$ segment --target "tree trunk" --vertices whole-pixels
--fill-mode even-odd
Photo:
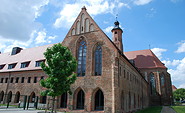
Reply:
[[[52,102],[52,109],[51,113],[53,113],[55,106],[55,97],[54,95]]]

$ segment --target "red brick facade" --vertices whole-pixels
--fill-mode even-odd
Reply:
[[[122,38],[122,33],[121,29],[116,29],[117,35],[114,35],[115,31],[113,31],[113,38],[118,35],[119,40],[112,42],[98,26],[86,11],[84,7],[82,10],[69,31],[61,45],[67,46],[71,51],[74,56],[78,59],[79,49],[79,44],[82,40],[86,42],[86,57],[85,76],[80,76],[71,87],[73,95],[67,95],[67,108],[60,108],[61,100],[61,96],[57,98],[57,108],[62,111],[66,110],[75,113],[92,113],[96,112],[113,113],[127,113],[131,112],[148,107],[152,100],[149,98],[150,94],[149,91],[150,89],[149,84],[142,74],[140,74],[146,71],[151,72],[147,70],[141,70],[141,73],[139,71],[127,58],[123,53],[121,46],[122,46],[122,40],[120,40],[120,34]],[[15,95],[20,93],[20,101],[24,101],[23,100],[24,95],[31,95],[40,96],[40,91],[44,89],[39,85],[39,81],[42,77],[46,78],[47,77],[41,69],[42,68],[33,69],[21,71],[20,70],[8,71],[10,70],[0,72],[0,79],[4,77],[3,83],[0,83],[0,91],[7,95],[11,91],[13,95],[11,103],[16,103],[12,101],[17,99]],[[100,76],[95,76],[95,50],[97,46],[101,46],[102,52],[102,67]],[[98,96],[97,93],[98,91],[103,93],[103,97],[100,92],[103,103],[99,101],[103,106],[103,110],[96,110],[96,101]],[[78,108],[79,106],[77,102],[79,97],[79,95],[84,97],[84,108],[79,110]],[[161,95],[165,92],[168,93],[166,89],[158,91]],[[164,103],[168,103],[167,98],[162,98],[164,101]],[[170,80],[170,74],[164,78]],[[19,77],[19,82],[17,83],[15,82],[17,77]],[[21,78],[24,77],[24,83],[21,83]],[[9,78],[6,84],[5,82],[5,78]],[[47,46],[41,49],[44,50],[50,46]],[[14,80],[11,84],[11,79],[13,76]],[[30,83],[28,83],[29,76],[31,79]],[[21,50],[19,54],[25,50]],[[34,79],[38,80],[34,83]],[[164,70],[165,75],[167,70]],[[6,99],[4,96],[4,103]],[[78,94],[82,91],[83,93]],[[3,103],[3,100],[0,102]]]

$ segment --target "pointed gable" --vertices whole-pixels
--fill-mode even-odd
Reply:
[[[146,50],[133,51],[127,52],[124,53],[128,59],[133,60],[134,60],[135,64],[137,68],[166,68],[164,65],[156,56],[151,50],[148,49]]]
[[[100,29],[100,28],[93,19],[88,13],[86,8],[84,7],[86,6],[84,6],[74,22],[69,31],[65,37],[62,43],[65,46],[67,46],[71,45],[68,43],[75,38],[81,36],[83,36],[87,34],[93,33],[97,36],[99,41],[103,43],[107,43],[105,44],[110,47],[111,48],[112,48],[117,51],[119,51],[119,49],[117,47],[108,36],[104,33],[102,29]],[[91,38],[93,38],[92,36]]]
[[[68,33],[66,36],[71,36],[78,35],[89,32],[95,31],[99,29],[99,28],[98,26],[87,12],[85,6],[84,6],[81,11],[80,13],[73,24]]]

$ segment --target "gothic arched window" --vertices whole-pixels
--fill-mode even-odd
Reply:
[[[3,101],[4,95],[4,91],[1,91],[0,96],[0,102]]]
[[[18,91],[15,96],[14,103],[18,103],[20,98],[20,92]]]
[[[104,97],[103,93],[100,89],[96,92],[95,97],[95,110],[104,110]]]
[[[30,101],[28,102],[32,103],[35,102],[35,97],[36,97],[34,92],[33,91],[30,95]]]
[[[77,76],[85,76],[86,64],[86,52],[87,46],[86,48],[86,43],[83,39],[81,42],[80,40],[78,51],[78,69]]]
[[[85,95],[83,91],[84,90],[80,90],[77,95],[77,104],[76,108],[79,109],[84,109]]]
[[[164,84],[165,81],[164,76],[164,74],[161,74],[160,78],[161,84],[161,86],[164,86],[165,82]]]
[[[9,102],[11,102],[12,97],[12,93],[13,92],[9,91],[7,100],[7,104]]]
[[[156,87],[154,74],[152,72],[150,75],[150,82],[151,94],[154,95],[155,95],[156,91]]]
[[[97,46],[95,52],[95,57],[94,55],[95,59],[95,75],[101,75],[102,73],[102,51],[101,46]]]
[[[60,107],[63,108],[67,108],[67,93],[63,93],[61,97],[61,102]]]

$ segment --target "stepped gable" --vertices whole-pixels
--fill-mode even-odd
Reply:
[[[35,62],[40,60],[44,60],[45,59],[43,54],[47,48],[52,46],[54,44],[50,44],[50,45],[41,46],[32,48],[24,49],[23,49],[18,53],[14,55],[11,55],[11,52],[4,53],[0,54],[0,65],[6,65],[2,68],[4,69],[0,69],[0,72],[6,72],[19,71],[32,70],[41,69],[41,67],[35,67]],[[21,64],[21,63],[25,62],[29,62],[30,60],[29,66],[25,68],[20,68]],[[14,64],[12,63],[17,63],[15,67],[11,69],[8,69],[8,64]]]
[[[150,49],[145,49],[147,50],[140,50],[136,51],[124,52],[125,56],[130,60],[134,60],[135,64],[136,67],[139,68],[166,68],[164,65],[156,56]]]

